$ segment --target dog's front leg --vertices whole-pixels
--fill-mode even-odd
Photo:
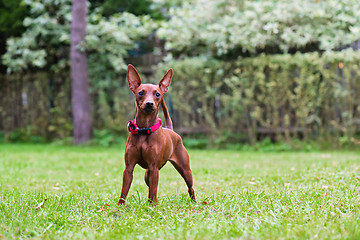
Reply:
[[[121,196],[119,200],[118,205],[123,204],[124,204],[126,198],[130,188],[132,182],[133,176],[134,165],[127,164],[124,171],[123,176],[123,182]]]
[[[149,185],[149,202],[153,204],[156,204],[157,202],[157,192],[159,176],[159,169],[155,167],[151,168],[150,167],[148,171]]]

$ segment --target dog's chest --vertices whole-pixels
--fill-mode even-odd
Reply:
[[[154,161],[157,161],[162,154],[161,153],[163,146],[158,141],[154,141],[149,137],[151,136],[141,136],[141,137],[134,139],[132,139],[132,145],[136,150],[138,158],[137,160],[139,164],[141,166],[149,164]]]
[[[139,154],[139,159],[138,157],[137,163],[142,167],[146,169],[147,169],[152,165],[158,166],[163,160],[162,158],[163,158],[160,150],[159,150],[157,145],[151,144],[143,144],[138,148]]]
[[[171,149],[166,143],[166,137],[161,131],[157,131],[149,135],[129,135],[127,150],[130,154],[129,155],[129,159],[131,159],[143,168],[147,169],[152,166],[156,166],[160,168],[164,165],[169,158],[169,151]]]

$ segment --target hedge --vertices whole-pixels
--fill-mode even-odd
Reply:
[[[268,135],[274,140],[295,138],[308,139],[323,137],[333,140],[353,141],[360,128],[360,56],[359,51],[346,50],[340,52],[308,53],[302,54],[262,55],[252,58],[240,58],[235,61],[226,61],[199,57],[174,60],[160,65],[150,81],[157,83],[169,67],[174,68],[174,77],[166,97],[166,101],[171,113],[176,131],[184,135],[201,134],[218,143],[246,141],[252,144]],[[24,76],[19,75],[1,76],[0,97],[0,130],[8,134],[17,129],[27,129],[30,135],[44,136],[48,140],[69,137],[72,133],[70,87],[70,82],[67,74],[52,76],[46,73],[38,73]],[[114,88],[93,88],[91,94],[94,129],[108,129],[115,134],[127,136],[126,122],[134,117],[134,98],[128,88],[125,73],[117,79],[112,79]],[[144,83],[149,81],[142,75]]]
[[[301,54],[263,55],[253,58],[240,58],[232,62],[228,62],[198,57],[173,61],[166,64],[158,70],[157,79],[170,66],[174,68],[174,77],[170,92],[175,117],[174,121],[176,128],[187,127],[196,131],[200,129],[215,136],[230,136],[237,141],[245,137],[249,142],[254,143],[263,135],[270,134],[276,139],[281,136],[287,139],[291,137],[299,137],[303,139],[314,138],[319,136],[330,137],[345,137],[349,140],[353,139],[360,126],[360,51],[346,50],[341,52],[309,53]]]

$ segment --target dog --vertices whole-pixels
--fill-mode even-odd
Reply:
[[[195,195],[193,187],[193,180],[188,153],[182,142],[182,138],[172,130],[172,123],[163,96],[167,91],[172,79],[173,70],[169,69],[158,85],[148,84],[143,84],[135,67],[128,64],[127,77],[129,87],[135,96],[136,100],[136,115],[134,120],[128,123],[128,127],[129,133],[125,149],[125,169],[123,173],[123,182],[121,194],[118,204],[124,204],[133,178],[133,171],[136,164],[140,165],[142,168],[146,169],[144,180],[149,188],[149,203],[157,204],[157,192],[159,176],[159,171],[169,160],[186,182],[191,200],[195,202]],[[167,128],[161,128],[162,122],[158,115],[160,104],[164,113],[165,121]]]

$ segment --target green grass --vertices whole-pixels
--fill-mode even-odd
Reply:
[[[360,239],[360,152],[322,152],[266,153],[211,150],[194,150],[190,153],[197,203],[190,202],[184,182],[171,164],[167,164],[160,172],[160,180],[158,194],[159,204],[154,207],[147,203],[147,188],[143,179],[144,170],[139,167],[135,168],[133,183],[125,206],[117,206],[122,184],[122,172],[124,167],[123,148],[71,147],[44,145],[7,145],[0,145],[0,239],[26,238],[45,239]],[[42,208],[37,208],[46,197],[47,200]]]

